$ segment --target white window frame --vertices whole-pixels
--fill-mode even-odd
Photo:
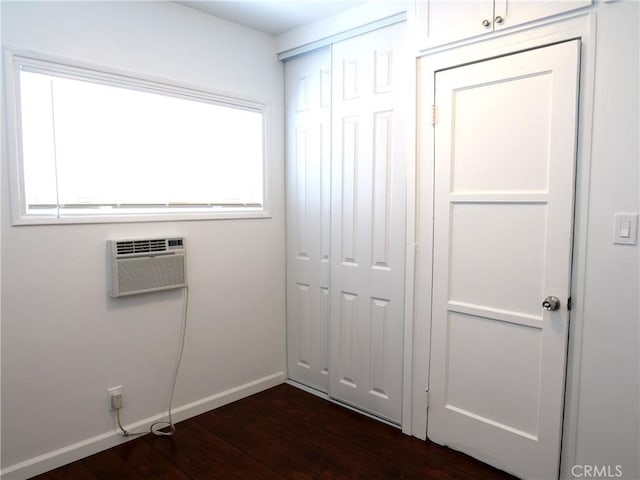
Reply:
[[[244,98],[234,95],[226,95],[172,80],[160,79],[141,74],[121,71],[80,61],[63,58],[12,48],[4,48],[7,116],[7,130],[9,181],[12,225],[111,223],[201,220],[227,219],[271,218],[270,205],[268,146],[269,119],[270,110],[267,102]],[[262,113],[262,151],[263,198],[262,207],[227,207],[219,209],[202,208],[198,211],[183,211],[167,208],[167,212],[134,213],[116,212],[105,214],[95,214],[91,213],[68,216],[39,215],[27,212],[24,181],[21,130],[20,73],[22,66],[38,72],[48,72],[74,79],[84,79],[96,83],[187,99],[191,99]]]

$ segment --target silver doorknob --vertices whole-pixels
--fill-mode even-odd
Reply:
[[[542,303],[542,305],[543,309],[549,311],[555,311],[559,309],[560,307],[560,301],[557,297],[553,296],[547,296]]]
[[[502,24],[504,20],[503,17],[499,16],[496,16],[495,19],[495,23],[500,24]]]
[[[491,24],[489,20],[486,19],[482,21],[482,26],[485,26],[483,27],[488,28]]]

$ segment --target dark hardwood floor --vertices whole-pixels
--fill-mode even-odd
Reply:
[[[33,478],[40,480],[54,480],[189,479],[386,479],[450,479],[471,480],[510,479],[514,477],[454,451],[404,435],[398,430],[331,403],[288,385],[281,385],[177,424],[177,433],[172,437],[159,437],[148,435]]]

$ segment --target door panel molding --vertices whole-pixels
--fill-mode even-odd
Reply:
[[[327,90],[330,86],[330,49],[326,48],[285,64],[285,97],[287,121],[286,156],[287,196],[286,236],[287,240],[287,368],[289,378],[324,392],[328,392],[328,351],[329,289],[331,160],[330,155],[330,107]]]
[[[332,45],[333,104],[332,117],[333,161],[332,234],[334,249],[331,265],[331,296],[329,394],[333,397],[397,424],[402,422],[403,395],[405,242],[406,214],[406,101],[401,93],[406,63],[404,44],[405,25],[395,25]]]

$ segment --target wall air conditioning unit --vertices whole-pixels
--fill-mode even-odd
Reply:
[[[186,287],[186,270],[184,238],[180,237],[168,238],[128,240],[108,240],[108,247],[110,258],[110,286],[109,293],[111,297],[117,297],[163,290]]]

